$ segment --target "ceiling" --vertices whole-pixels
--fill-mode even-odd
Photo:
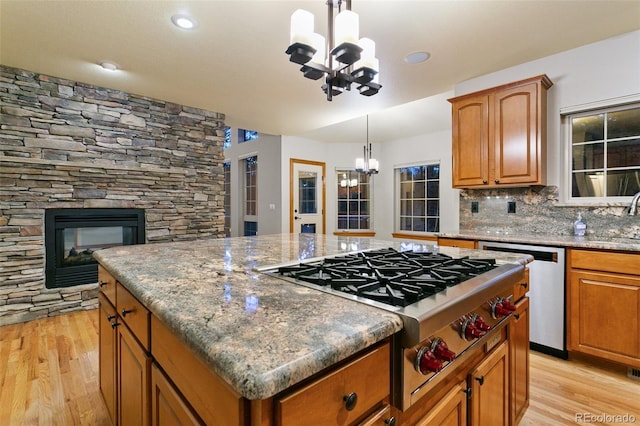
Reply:
[[[326,34],[326,9],[325,0],[273,1],[70,0],[0,0],[0,64],[215,111],[226,114],[226,124],[276,135],[297,135],[338,142],[362,139],[366,121],[363,116],[370,114],[371,134],[375,141],[395,139],[404,135],[422,133],[447,123],[447,117],[430,114],[430,107],[446,100],[446,95],[459,82],[640,28],[640,1],[614,0],[407,1],[353,0],[352,10],[360,15],[360,35],[376,40],[376,55],[380,61],[380,94],[368,98],[353,90],[327,101],[319,82],[304,78],[284,52],[289,44],[289,22],[292,11],[303,7],[316,16],[316,31]],[[185,13],[196,19],[197,28],[183,31],[171,23],[172,14]],[[426,50],[432,57],[424,63],[412,65],[402,61],[406,54]],[[102,61],[112,61],[121,67],[117,72],[104,71],[96,64]]]

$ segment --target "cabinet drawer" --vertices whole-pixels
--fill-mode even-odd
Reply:
[[[98,278],[100,290],[113,306],[117,305],[116,304],[116,281],[114,277],[105,269],[100,265],[98,265]]]
[[[514,285],[513,296],[513,301],[515,302],[519,301],[522,297],[526,295],[529,290],[529,283],[530,271],[528,267],[525,267],[525,271],[524,278],[521,282]]]
[[[386,343],[340,368],[326,375],[304,387],[276,401],[276,417],[279,425],[294,425],[307,423],[321,425],[349,424],[371,411],[390,394],[390,344]],[[347,410],[345,399],[357,394],[357,402],[351,410]]]
[[[116,284],[116,308],[123,321],[129,328],[146,351],[150,351],[150,313],[134,296],[119,283]]]
[[[640,275],[640,254],[629,253],[609,252],[594,251],[586,250],[572,249],[570,252],[570,264],[572,268],[577,269],[595,270],[599,271],[635,275]]]
[[[471,249],[476,249],[477,245],[475,240],[458,239],[452,238],[439,238],[437,243],[441,246],[446,246]]]

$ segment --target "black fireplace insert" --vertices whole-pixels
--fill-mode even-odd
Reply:
[[[84,209],[45,209],[45,284],[46,288],[68,287],[83,284],[94,283],[98,281],[98,270],[97,263],[92,255],[94,251],[110,247],[139,244],[143,244],[145,240],[145,221],[143,209],[131,209],[109,208],[97,209],[88,208]]]

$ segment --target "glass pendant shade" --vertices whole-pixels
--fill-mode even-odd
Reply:
[[[336,46],[346,43],[357,44],[359,40],[359,18],[357,14],[349,10],[344,10],[337,15],[335,19],[335,42]]]
[[[301,43],[312,47],[312,35],[314,32],[314,15],[306,10],[298,9],[292,14],[291,18],[290,41],[290,45],[297,43]]]

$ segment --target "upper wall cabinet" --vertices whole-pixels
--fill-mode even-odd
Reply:
[[[449,99],[452,105],[453,173],[453,188],[485,188],[545,185],[546,181],[546,116],[547,90],[553,84],[546,75],[544,75]]]

